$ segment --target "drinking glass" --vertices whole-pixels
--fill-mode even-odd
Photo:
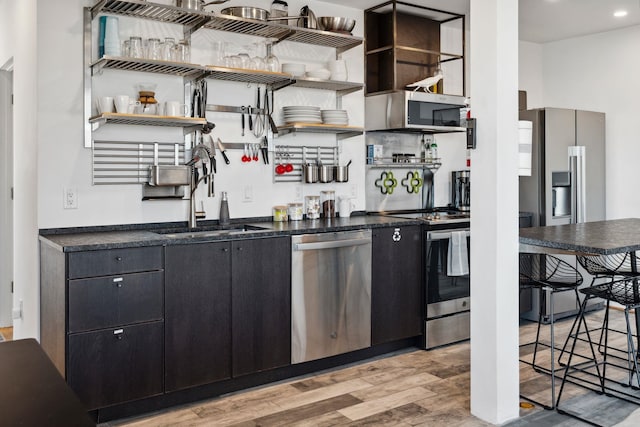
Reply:
[[[280,72],[280,63],[278,59],[272,52],[273,42],[266,45],[267,54],[265,58],[266,71],[276,72]]]
[[[131,36],[129,40],[129,56],[133,58],[143,58],[143,53],[142,38],[137,36]]]
[[[166,61],[170,61],[172,60],[172,56],[173,48],[175,44],[175,39],[173,38],[165,38],[163,43],[162,44],[161,55],[161,59]]]
[[[149,38],[147,41],[146,52],[146,56],[148,59],[155,60],[161,59],[161,46],[160,39],[156,38]]]
[[[222,41],[214,41],[212,45],[212,52],[213,50],[212,59],[212,65],[219,65],[217,66],[225,65],[226,43]]]

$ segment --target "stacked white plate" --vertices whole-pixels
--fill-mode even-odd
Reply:
[[[343,125],[348,125],[348,115],[346,110],[322,110],[321,113],[322,121],[324,124]]]
[[[323,121],[321,115],[320,108],[313,106],[284,106],[283,109],[283,115],[285,123],[306,123],[321,124]]]

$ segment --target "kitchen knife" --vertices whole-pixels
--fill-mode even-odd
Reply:
[[[219,148],[221,152],[221,153],[226,164],[230,164],[230,161],[227,155],[226,156],[225,147],[219,137],[217,140],[218,149]]]

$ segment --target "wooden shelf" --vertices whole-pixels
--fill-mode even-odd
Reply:
[[[98,126],[109,123],[110,124],[139,125],[173,127],[182,127],[201,126],[206,124],[206,119],[202,118],[183,117],[173,116],[165,116],[141,114],[104,113],[99,115],[91,117],[89,120],[90,123]]]

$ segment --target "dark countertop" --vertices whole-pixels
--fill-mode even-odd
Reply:
[[[640,250],[640,218],[621,219],[552,226],[521,228],[519,231],[521,251],[529,251],[537,247],[552,252],[556,250],[593,254],[600,254],[605,255]]]
[[[40,427],[77,426],[95,426],[79,399],[68,386],[53,364],[36,341],[32,339],[19,340],[0,343],[0,377],[4,383],[0,390],[0,424],[8,426],[36,426]]]
[[[366,228],[376,228],[380,227],[418,225],[423,223],[418,220],[405,219],[373,215],[360,215],[347,218],[339,218],[295,221],[277,222],[268,221],[257,218],[249,218],[244,221],[236,218],[229,227],[234,228],[246,226],[261,228],[254,230],[238,231],[225,234],[206,233],[205,230],[218,229],[218,225],[208,225],[194,231],[204,231],[200,233],[188,232],[184,223],[167,223],[95,227],[40,230],[40,241],[65,252],[152,246],[187,244],[197,242],[282,236],[287,235],[344,231]],[[166,232],[180,233],[172,236]]]

